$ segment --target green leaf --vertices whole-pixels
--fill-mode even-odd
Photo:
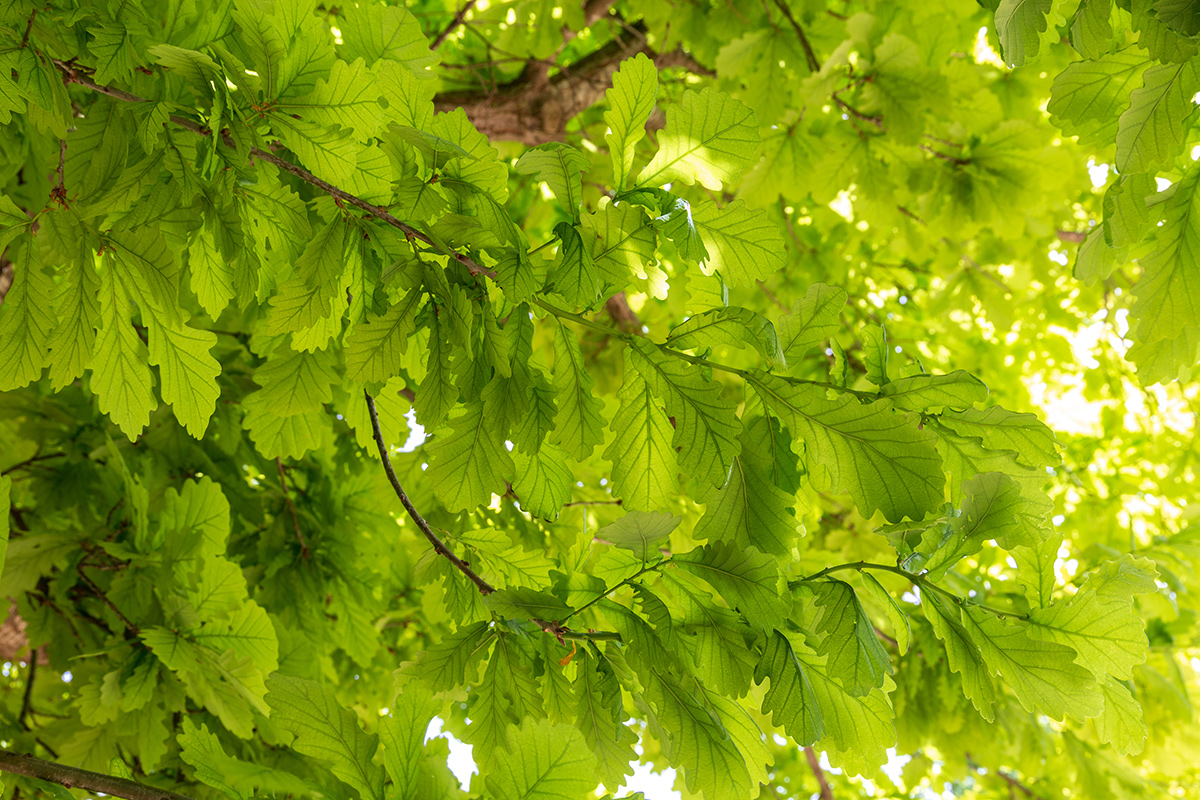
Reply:
[[[513,167],[518,173],[535,175],[537,179],[546,183],[564,210],[573,217],[577,217],[582,201],[582,176],[589,168],[590,162],[579,150],[561,143],[551,143],[525,152]]]
[[[772,367],[786,367],[786,361],[774,327],[766,318],[751,310],[737,307],[728,307],[704,312],[691,317],[671,331],[666,340],[667,344],[680,350],[697,349],[719,345],[730,345],[738,347],[750,346],[756,349]]]
[[[692,206],[692,219],[709,255],[702,267],[704,274],[718,273],[732,286],[750,286],[757,280],[766,279],[783,268],[785,251],[782,235],[777,224],[771,221],[764,210],[748,208],[742,200],[735,200],[722,208],[705,198]]]
[[[435,494],[453,511],[473,510],[478,505],[488,503],[493,492],[504,489],[505,479],[513,474],[514,466],[510,455],[485,416],[482,403],[472,403],[460,414],[449,421],[450,431],[427,446],[430,459],[429,477],[433,484]]]
[[[633,348],[625,350],[625,379],[618,393],[620,404],[610,426],[616,436],[602,455],[613,464],[611,475],[615,495],[623,500],[624,507],[631,510],[648,510],[663,507],[677,487],[677,472],[671,439],[672,433],[670,422],[651,392],[649,384],[633,366]]]
[[[371,761],[378,747],[378,736],[363,731],[355,714],[340,705],[329,689],[313,681],[274,673],[268,680],[267,702],[272,711],[271,718],[274,723],[295,736],[292,747],[298,753],[320,759],[326,763],[337,778],[357,791],[363,799],[383,799],[383,770]]]
[[[679,105],[668,108],[665,126],[659,137],[659,152],[637,177],[637,186],[660,186],[669,182],[679,181],[690,185],[697,183],[712,191],[720,191],[724,183],[732,183],[750,163],[756,152],[760,141],[757,121],[754,114],[748,107],[724,93],[707,88],[699,92],[685,90]]]
[[[572,726],[556,725],[546,720],[538,721],[527,720],[521,726],[510,729],[505,748],[497,749],[487,765],[485,781],[489,794],[497,800],[574,800],[595,788],[596,759],[589,750],[582,734]]]
[[[889,380],[887,372],[889,349],[885,327],[871,325],[863,328],[862,335],[863,362],[865,367],[867,380],[879,387],[886,387]]]
[[[1007,550],[1019,544],[1030,545],[1031,541],[1009,538],[1020,531],[1019,514],[1028,503],[1021,495],[1020,487],[1010,476],[997,472],[989,472],[976,475],[963,483],[964,498],[961,515],[950,520],[945,527],[945,534],[924,566],[933,581],[939,580],[962,558],[980,551],[985,540],[995,540]]]
[[[552,621],[562,619],[570,613],[571,609],[560,599],[549,593],[526,588],[500,589],[484,597],[484,603],[493,613],[512,619],[542,619]]]
[[[200,438],[207,428],[220,392],[216,379],[222,372],[220,365],[210,353],[218,338],[210,331],[197,329],[184,324],[165,324],[151,316],[149,328],[149,362],[159,367],[162,399],[172,405],[175,416],[193,437]]]
[[[887,749],[896,743],[892,708],[887,696],[895,687],[890,678],[885,678],[883,687],[861,696],[850,695],[834,677],[824,658],[802,649],[795,649],[795,656],[805,668],[822,713],[825,735],[814,745],[814,749],[827,751],[832,764],[864,776],[873,774],[887,759]]]
[[[807,747],[821,739],[824,734],[824,723],[820,704],[805,667],[796,656],[797,651],[812,653],[803,642],[777,630],[773,630],[768,638],[762,657],[755,670],[754,679],[759,684],[770,677],[770,686],[763,695],[762,714],[771,714],[772,723],[784,729],[799,747]]]
[[[0,519],[0,573],[2,575],[9,542],[10,528],[9,518],[11,513],[11,492],[12,480],[7,476],[0,476],[0,512],[3,512],[3,519]]]
[[[1195,211],[1200,201],[1200,166],[1191,165],[1174,189],[1164,209],[1164,223],[1157,230],[1148,253],[1138,260],[1143,269],[1142,277],[1134,287],[1135,299],[1131,314],[1137,321],[1135,330],[1139,342],[1150,344],[1176,339],[1187,332],[1194,335],[1198,327],[1196,309],[1200,307],[1200,269],[1191,254],[1200,243],[1200,221],[1196,220]],[[1189,361],[1186,357],[1189,347],[1185,347],[1184,365]]]
[[[967,606],[961,610],[962,622],[970,637],[978,646],[985,662],[993,675],[1003,676],[1025,709],[1030,712],[1039,711],[1059,721],[1066,715],[1079,719],[1098,715],[1103,707],[1103,700],[1090,673],[1074,663],[1075,651],[1068,647],[1035,640],[1029,634],[1030,626],[1026,624],[1009,624],[987,612]]]
[[[218,739],[203,723],[197,728],[190,719],[184,718],[182,722],[182,732],[176,737],[181,749],[180,756],[183,760],[194,768],[194,777],[207,785],[217,789],[225,795],[236,800],[249,799],[253,793],[245,788],[236,788],[226,781],[231,764],[239,763],[226,754]]]
[[[401,799],[417,798],[421,778],[424,737],[431,720],[440,709],[440,704],[434,700],[428,689],[416,682],[409,682],[400,692],[392,707],[392,713],[380,720],[379,735],[383,750],[383,763],[393,788]]]
[[[382,383],[399,374],[403,356],[407,349],[409,337],[415,329],[415,322],[418,310],[425,298],[424,293],[414,288],[401,301],[390,306],[383,315],[370,317],[368,322],[356,326],[346,341],[345,353],[347,377],[361,383]]]
[[[826,663],[832,673],[851,695],[860,696],[882,686],[886,675],[894,671],[887,653],[875,633],[874,627],[852,587],[844,582],[830,579],[815,584],[817,604],[821,609],[821,615],[815,622],[824,635],[816,649],[817,654],[827,656]]]
[[[994,709],[997,699],[996,688],[988,671],[988,666],[972,636],[962,624],[957,609],[950,608],[934,593],[929,593],[923,600],[921,607],[935,634],[944,643],[950,670],[960,675],[963,691],[986,721],[991,722],[995,719]]]
[[[434,692],[441,692],[462,685],[476,676],[475,663],[484,655],[495,634],[486,622],[477,622],[459,628],[457,632],[445,637],[439,642],[427,646],[418,660],[404,665],[400,672],[419,678]]]
[[[817,283],[810,286],[804,297],[795,302],[789,313],[780,318],[779,327],[781,345],[786,357],[796,363],[812,348],[822,342],[835,332],[840,325],[840,313],[847,300],[846,290]]]
[[[1100,741],[1110,743],[1116,752],[1125,756],[1135,756],[1144,751],[1147,735],[1147,729],[1143,719],[1143,709],[1134,698],[1125,684],[1110,677],[1100,684],[1100,690],[1104,698],[1104,710],[1095,720],[1096,733]]]
[[[576,335],[563,324],[559,323],[555,330],[553,386],[556,394],[557,408],[550,443],[563,449],[575,459],[582,461],[590,456],[595,446],[602,443],[604,438],[600,405],[594,394],[593,381],[585,367],[582,353]]]
[[[101,275],[100,308],[100,327],[97,333],[91,358],[91,389],[96,393],[99,407],[133,442],[149,421],[150,413],[157,405],[153,392],[153,377],[147,364],[148,351],[131,324],[129,302],[110,270]]]
[[[1137,88],[1144,72],[1153,63],[1132,49],[1100,56],[1097,60],[1080,61],[1068,65],[1056,78],[1051,89],[1051,98],[1047,106],[1053,121],[1069,135],[1079,135],[1084,142],[1109,143],[1117,134],[1119,116],[1130,105],[1130,94]]]
[[[621,688],[608,661],[585,650],[575,657],[579,674],[574,684],[575,697],[574,722],[597,761],[597,777],[607,786],[620,786],[632,771],[631,763],[636,757],[633,749],[638,737],[623,723],[625,719]]]
[[[997,450],[1009,450],[1015,452],[1017,461],[1032,467],[1055,466],[1062,462],[1057,450],[1057,442],[1052,431],[1033,414],[1013,412],[998,406],[984,409],[945,410],[940,419],[943,424],[961,436],[979,438],[985,447]]]
[[[362,57],[369,67],[382,60],[397,62],[418,75],[440,61],[440,57],[430,50],[429,43],[416,16],[403,6],[372,5],[351,6],[337,16],[343,42],[338,47],[339,55],[348,62]]]
[[[749,798],[758,787],[751,782],[748,770],[748,760],[738,748],[715,714],[680,681],[654,670],[645,697],[653,705],[658,725],[667,735],[662,747],[671,764],[683,768],[687,789],[692,792],[703,792],[708,800],[719,798]]]
[[[1111,21],[1112,4],[1111,0],[1082,0],[1070,30],[1070,40],[1073,47],[1086,59],[1097,59],[1102,57],[1110,47],[1113,36]]]
[[[560,222],[555,227],[555,234],[560,240],[558,255],[549,273],[548,279],[554,291],[560,295],[572,306],[586,308],[594,303],[600,293],[600,274],[597,270],[592,248],[584,240],[580,231],[577,227],[566,222]]]
[[[899,407],[922,412],[940,408],[966,409],[986,400],[989,394],[988,388],[977,378],[961,369],[947,374],[917,375],[891,381],[881,388],[880,394],[889,399]]]
[[[319,351],[311,354],[292,350],[282,345],[275,350],[253,374],[253,380],[262,387],[261,392],[247,396],[246,402],[259,402],[265,404],[274,413],[282,417],[319,410],[333,398],[332,385],[338,381],[334,368],[335,360],[330,353]]]
[[[740,548],[720,541],[674,557],[673,563],[680,568],[703,579],[717,590],[730,606],[742,612],[752,624],[768,629],[780,625],[790,606],[790,597],[785,591],[783,577],[779,572],[777,560],[750,547]]]
[[[604,93],[610,109],[604,113],[604,120],[609,129],[605,134],[613,167],[613,185],[618,192],[624,189],[633,164],[636,146],[645,134],[645,124],[654,108],[658,82],[657,70],[653,62],[640,52],[635,57],[625,60],[613,75],[612,87]]]
[[[868,598],[883,610],[893,628],[897,648],[901,656],[905,655],[908,651],[911,638],[911,627],[907,616],[897,603],[891,593],[886,590],[873,575],[867,572],[861,572],[862,584]]]
[[[15,254],[13,283],[0,307],[0,339],[6,343],[0,355],[0,392],[22,387],[39,379],[43,370],[50,362],[50,345],[55,326],[55,319],[50,304],[53,294],[53,285],[41,266],[35,254],[33,239],[31,235],[19,241],[8,251]]]
[[[630,345],[630,364],[640,373],[656,396],[662,399],[673,420],[675,431],[672,443],[677,450],[679,468],[714,487],[726,483],[731,462],[740,452],[740,422],[736,416],[734,404],[723,398],[721,384],[703,377],[697,368],[680,359],[670,358],[645,339],[635,339]]]
[[[1005,61],[1010,67],[1019,67],[1032,60],[1038,55],[1042,35],[1047,31],[1047,16],[1050,12],[1053,4],[1052,0],[1000,0],[995,13],[995,23]]]
[[[519,451],[514,453],[515,475],[512,485],[523,510],[545,519],[553,519],[557,517],[561,508],[570,499],[573,482],[573,475],[567,463],[567,454],[551,445],[541,444],[531,456]]]
[[[783,555],[790,553],[796,542],[799,524],[792,511],[797,502],[794,496],[784,491],[774,484],[763,466],[753,463],[750,453],[734,458],[726,486],[717,489],[712,487],[701,499],[706,505],[705,513],[696,526],[692,536],[697,539],[726,541],[741,546],[751,546],[768,553]],[[748,445],[748,439],[743,436],[743,442]]]
[[[865,405],[844,394],[831,401],[820,387],[790,384],[772,375],[754,379],[754,385],[767,407],[776,412],[792,432],[805,440],[804,456],[810,475],[837,491],[849,491],[864,515],[880,509],[886,519],[895,523],[905,518],[920,519],[941,503],[944,483],[940,457],[934,447],[935,434],[921,427],[916,417],[897,413],[886,399]]]
[[[605,295],[624,289],[635,275],[644,278],[657,277],[663,273],[654,270],[656,247],[656,236],[643,211],[631,203],[614,204],[603,200],[596,213],[583,213],[579,232],[585,248],[590,248],[590,255],[600,280]],[[584,263],[582,277],[586,281],[590,276]]]
[[[382,98],[374,79],[363,60],[359,58],[350,63],[339,60],[334,62],[328,77],[317,80],[314,90],[305,97],[281,100],[277,107],[285,112],[324,127],[337,126],[353,131],[359,141],[366,142],[378,132],[383,119]]]
[[[1181,150],[1186,134],[1186,122],[1194,111],[1193,97],[1200,88],[1200,72],[1195,60],[1179,64],[1162,64],[1151,67],[1144,72],[1143,87],[1132,91],[1129,108],[1120,115],[1116,144],[1116,167],[1122,173],[1145,172],[1168,162]]]
[[[598,529],[594,535],[596,539],[620,548],[632,551],[645,563],[649,563],[652,558],[657,557],[658,551],[668,540],[671,532],[677,528],[680,522],[679,518],[663,512],[652,512],[630,511],[615,521]]]

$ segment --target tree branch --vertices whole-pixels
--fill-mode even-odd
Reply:
[[[69,789],[76,788],[130,800],[192,800],[187,797],[165,790],[143,785],[132,781],[42,760],[28,755],[22,755],[0,750],[0,772],[26,776],[57,784]]]
[[[820,791],[819,796],[821,800],[833,800],[833,793],[823,770],[820,765],[819,759],[812,747],[805,747],[804,750],[807,761],[819,785]]]
[[[289,493],[283,465],[280,458],[276,457],[277,468],[286,505],[290,513],[295,533],[301,547],[301,554],[302,558],[307,560],[309,557],[309,550],[306,541],[299,524],[297,514]]]
[[[0,472],[0,478],[31,464],[36,462],[67,456],[63,451],[49,454],[33,456],[9,467]]]
[[[23,695],[22,702],[17,719],[19,725],[24,731],[29,731],[30,727],[27,721],[26,721],[30,714],[32,705],[32,696],[37,667],[37,649],[30,646],[29,670]]]
[[[820,71],[820,64],[810,43],[803,28],[795,18],[784,0],[775,0],[776,4],[793,27],[796,32],[805,53],[806,61],[811,73],[815,73]]]
[[[391,463],[387,445],[384,440],[374,401],[370,394],[364,391],[372,426],[372,433],[387,476],[394,490],[410,517],[425,536],[438,554],[448,559],[455,567],[472,581],[484,596],[494,592],[495,588],[472,570],[470,566],[453,554],[434,532],[415,507],[399,482]]]
[[[431,50],[437,50],[444,42],[452,32],[462,24],[466,16],[476,4],[477,0],[468,0],[458,11],[450,23],[438,35],[430,45]]]

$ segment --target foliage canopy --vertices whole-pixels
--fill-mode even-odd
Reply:
[[[1195,660],[1197,389],[1189,380],[1200,355],[1200,135],[1193,132],[1200,81],[1200,12],[1176,0],[928,0],[921,2],[542,0],[336,4],[302,0],[11,1],[0,5],[0,564],[0,596],[12,598],[0,720],[4,797],[70,795],[63,785],[131,797],[484,798],[570,800],[618,792],[639,762],[676,771],[678,792],[708,800],[861,792],[902,796],[1157,797],[1200,792]],[[448,766],[449,745],[466,741],[479,773],[465,790]],[[78,767],[133,782],[98,784]]]

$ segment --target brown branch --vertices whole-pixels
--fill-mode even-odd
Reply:
[[[820,791],[819,796],[821,800],[833,800],[834,795],[823,770],[820,765],[819,759],[812,747],[805,747],[804,750],[808,763],[820,787]]]
[[[458,11],[450,23],[438,35],[430,45],[431,50],[437,50],[454,30],[463,24],[466,14],[470,12],[476,4],[477,0],[468,0]]]
[[[274,165],[325,192],[337,200],[355,207],[403,233],[410,239],[416,239],[441,251],[440,247],[427,235],[396,218],[382,207],[376,206],[321,179],[304,169],[260,148],[249,148],[250,156]],[[78,68],[66,62],[54,61],[64,76],[64,82],[78,84],[111,97],[127,102],[150,102],[145,99],[121,90],[97,84]],[[496,273],[457,251],[451,250],[443,254],[455,259],[474,275],[484,275],[496,281]],[[211,136],[213,132],[195,121],[173,114],[168,120],[198,135]],[[222,142],[231,149],[237,149],[230,135],[221,132]]]
[[[98,598],[104,602],[114,613],[134,636],[140,635],[140,631],[117,607],[97,585],[81,569],[77,569],[76,572]]]
[[[615,294],[605,302],[605,309],[615,325],[618,329],[628,333],[642,333],[642,324],[636,313],[629,306],[625,292],[621,291]]]
[[[34,8],[28,21],[24,33],[20,42],[19,49],[24,49],[28,44],[31,31],[33,25],[37,14],[37,9]]]
[[[1060,241],[1071,243],[1082,243],[1086,237],[1086,232],[1078,232],[1062,230],[1057,230],[1057,236]]]
[[[0,772],[26,776],[57,784],[69,789],[75,788],[130,800],[192,800],[184,796],[167,790],[148,786],[125,779],[58,764],[33,757],[0,750]]]
[[[29,673],[27,678],[21,706],[17,718],[19,726],[26,731],[32,730],[26,720],[30,715],[32,703],[32,695],[37,668],[38,653],[36,648],[30,647],[30,654],[28,662]]]
[[[289,493],[283,465],[280,458],[276,457],[277,468],[286,505],[290,513],[296,537],[301,545],[301,557],[306,560],[309,558],[309,550],[300,526],[295,508]]]
[[[939,151],[925,144],[919,144],[918,148],[925,151],[936,157],[949,162],[956,166],[963,166],[971,163],[969,159],[953,156]]]
[[[816,73],[820,71],[820,64],[810,43],[803,28],[793,15],[785,0],[775,0],[776,4],[791,24],[796,32],[805,53],[806,61],[811,73]]]
[[[62,452],[41,455],[36,455],[9,467],[0,472],[0,477],[5,476],[17,470],[36,462],[57,458],[64,457],[68,454]]]
[[[449,560],[455,567],[472,581],[484,596],[494,592],[495,588],[476,573],[464,562],[452,553],[434,532],[414,506],[398,480],[391,463],[387,445],[384,440],[374,401],[370,394],[364,391],[372,426],[373,436],[388,479],[408,514],[433,547],[436,552]]]
[[[65,156],[67,148],[67,141],[64,139],[60,141],[60,149],[58,165],[56,170],[57,180],[55,185],[50,192],[50,199],[62,208],[67,208],[67,199],[65,187]]]

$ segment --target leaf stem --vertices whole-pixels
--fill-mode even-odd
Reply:
[[[387,476],[394,490],[410,517],[425,536],[438,554],[446,558],[476,585],[482,595],[492,594],[496,589],[476,573],[447,547],[434,532],[415,507],[396,477],[382,432],[374,400],[368,392],[364,391],[366,401],[372,426],[372,433]]]
[[[647,572],[654,571],[659,569],[672,561],[673,557],[665,557],[651,565],[646,566],[634,574],[624,579],[613,586],[608,588],[591,600],[580,607],[574,610],[563,619],[560,623],[564,623],[569,619],[597,603],[613,592],[626,585],[631,585],[631,582]]]
[[[804,583],[818,580],[836,572],[847,570],[874,570],[890,572],[904,578],[917,587],[943,596],[961,606],[972,606],[1004,618],[1014,618],[1026,620],[1028,616],[974,602],[970,598],[957,595],[936,584],[923,575],[909,572],[901,567],[864,561],[857,561],[828,567],[812,575],[788,582],[789,588],[795,588]]]

